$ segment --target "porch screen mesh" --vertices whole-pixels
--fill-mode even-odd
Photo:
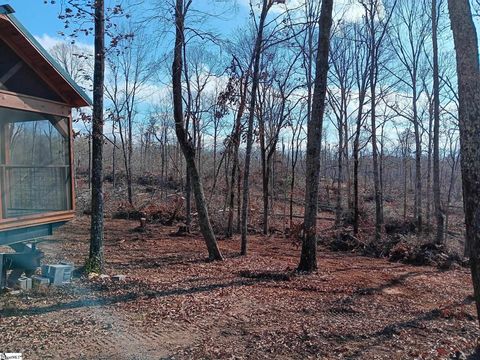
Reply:
[[[71,210],[70,150],[68,120],[50,115],[42,115],[21,111],[0,108],[1,157],[0,172],[2,195],[2,212],[3,218],[11,218],[49,212]]]

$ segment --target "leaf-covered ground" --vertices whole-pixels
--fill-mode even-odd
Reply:
[[[442,271],[429,267],[415,267],[343,253],[319,252],[319,272],[309,276],[295,275],[293,271],[298,261],[299,248],[289,240],[279,237],[250,236],[249,257],[238,257],[239,239],[221,240],[220,245],[226,258],[224,262],[209,263],[205,261],[205,248],[200,236],[176,237],[169,235],[176,229],[152,224],[145,233],[133,231],[138,223],[124,220],[106,220],[106,253],[108,274],[126,274],[127,282],[115,282],[110,279],[76,279],[71,286],[19,295],[3,295],[0,299],[0,351],[23,352],[25,359],[238,359],[425,359],[476,358],[475,351],[479,334],[469,275],[466,269]],[[55,237],[62,240],[42,244],[47,261],[71,260],[80,266],[88,253],[88,217],[81,217],[64,227]]]

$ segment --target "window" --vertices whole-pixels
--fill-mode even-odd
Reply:
[[[57,211],[72,210],[72,204],[69,133],[70,134],[68,119],[55,116],[0,108],[0,173],[2,201],[1,214],[3,219],[19,217]]]

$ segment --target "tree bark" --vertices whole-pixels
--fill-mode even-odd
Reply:
[[[459,156],[457,149],[459,143],[456,143],[454,147],[453,151],[451,151],[451,161],[452,161],[450,174],[449,185],[447,195],[447,201],[445,214],[445,218],[444,233],[448,234],[449,221],[450,209],[452,194],[455,181],[456,177],[456,172]]]
[[[262,187],[263,209],[263,221],[262,219],[263,234],[266,235],[268,234],[268,221],[269,211],[268,207],[269,201],[269,165],[267,160],[267,156],[265,127],[265,123],[263,110],[261,105],[262,101],[260,101],[259,108],[257,119],[258,119],[258,127],[260,147],[260,158],[262,173]],[[259,92],[259,98],[261,95]]]
[[[103,186],[103,127],[104,123],[103,114],[104,90],[105,68],[105,31],[104,0],[97,0],[95,3],[95,36],[94,43],[95,51],[94,74],[93,113],[92,136],[92,181],[90,249],[89,258],[89,268],[93,271],[102,272],[104,267],[104,209]]]
[[[338,139],[339,139],[337,159],[338,172],[337,177],[337,183],[336,206],[336,212],[335,225],[339,228],[341,224],[343,211],[342,206],[342,191],[343,169],[343,160],[344,136],[343,129],[344,131],[343,122],[343,115],[339,118],[338,129]],[[345,123],[347,120],[345,117]]]
[[[227,225],[226,238],[231,238],[233,235],[234,206],[235,194],[235,189],[236,183],[235,183],[237,175],[236,173],[238,165],[239,148],[240,136],[236,137],[231,140],[235,142],[232,144],[233,148],[233,155],[231,173],[230,187],[228,197],[228,220]]]
[[[433,54],[433,111],[434,115],[433,134],[433,186],[434,208],[436,223],[436,235],[435,239],[437,244],[443,243],[444,239],[444,217],[443,210],[441,206],[440,173],[440,152],[439,148],[440,122],[440,93],[439,70],[437,33],[438,29],[437,0],[432,0],[432,32]]]
[[[427,232],[430,232],[431,228],[431,210],[432,206],[431,202],[432,198],[432,167],[433,145],[433,105],[432,100],[429,95],[428,101],[429,103],[429,116],[428,139],[428,144],[427,167],[427,177],[426,200],[427,204],[426,212],[426,216]]]
[[[466,240],[470,255],[470,263],[477,311],[480,320],[480,190],[478,185],[480,180],[480,76],[477,35],[469,0],[449,0],[448,5],[456,52],[459,95],[459,120],[461,151],[461,161],[466,231]]]
[[[191,196],[192,188],[191,179],[191,175],[189,171],[189,165],[187,162],[186,169],[186,173],[185,192],[185,196],[186,218],[186,223],[187,231],[190,231],[192,219],[191,202]]]
[[[301,142],[300,138],[301,134],[301,128],[303,124],[303,121],[299,123],[294,127],[292,126],[291,152],[291,169],[290,184],[289,207],[289,226],[290,230],[293,230],[293,201],[295,185],[296,176],[296,168],[298,160],[299,155],[299,151],[301,147]]]
[[[356,129],[353,147],[353,160],[354,164],[353,175],[354,198],[353,202],[354,208],[354,219],[353,224],[354,234],[357,235],[359,231],[359,219],[360,221],[359,208],[359,144],[361,128],[363,112],[363,99],[364,97],[361,91],[359,101],[359,106],[358,113],[356,121]]]
[[[417,228],[417,232],[421,233],[423,224],[422,213],[422,184],[421,163],[422,153],[421,138],[419,121],[417,103],[417,89],[416,68],[414,67],[413,71],[414,75],[412,76],[413,90],[413,98],[412,102],[413,116],[414,133],[415,141],[415,210],[414,208],[415,215],[415,219]]]
[[[304,233],[301,256],[298,271],[311,272],[317,270],[317,261],[316,254],[317,246],[316,227],[318,203],[320,160],[323,120],[325,108],[325,100],[326,96],[329,61],[330,35],[332,23],[333,0],[323,0],[319,22],[319,36],[313,101],[312,116],[308,123],[307,145],[306,158],[306,175],[304,229]]]
[[[87,137],[88,135],[88,188],[91,189],[92,183],[92,134],[88,134]]]
[[[376,130],[376,98],[376,89],[374,83],[374,70],[371,70],[371,90],[371,128],[372,134],[371,138],[372,144],[373,173],[374,177],[374,186],[375,208],[375,240],[377,241],[381,240],[382,227],[383,223],[382,205],[381,202],[382,197],[380,183],[379,165],[378,156],[378,148]]]
[[[369,79],[370,85],[371,109],[370,113],[371,119],[371,134],[372,152],[373,166],[374,186],[375,208],[375,240],[380,242],[383,224],[382,199],[379,168],[377,136],[376,113],[376,86],[378,67],[378,46],[375,34],[376,29],[375,18],[376,10],[372,8],[375,6],[371,5],[370,15],[368,20],[371,39],[370,40],[370,68]]]
[[[115,129],[115,125],[113,122],[112,129],[113,144],[112,163],[112,185],[113,189],[116,189],[117,185],[116,178],[116,155],[117,143],[117,139]]]
[[[240,91],[240,101],[231,138],[231,145],[233,148],[230,188],[228,196],[229,205],[228,216],[228,221],[226,235],[227,238],[231,238],[233,234],[234,207],[236,179],[237,177],[237,170],[239,163],[239,150],[241,139],[242,125],[241,121],[245,110],[248,85],[248,75],[244,75],[239,79],[241,80]]]
[[[242,202],[241,193],[241,188],[242,174],[240,165],[240,161],[237,168],[237,175],[238,173],[237,180],[237,223],[236,225],[237,233],[241,233],[241,200]]]

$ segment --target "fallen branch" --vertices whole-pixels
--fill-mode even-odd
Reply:
[[[317,219],[318,220],[324,220],[331,221],[335,221],[335,218],[318,216]],[[274,217],[290,217],[290,215],[288,214],[269,214],[269,216]],[[292,215],[292,218],[298,219],[302,219],[305,217],[302,215]],[[260,213],[260,215],[263,215],[263,213]]]

